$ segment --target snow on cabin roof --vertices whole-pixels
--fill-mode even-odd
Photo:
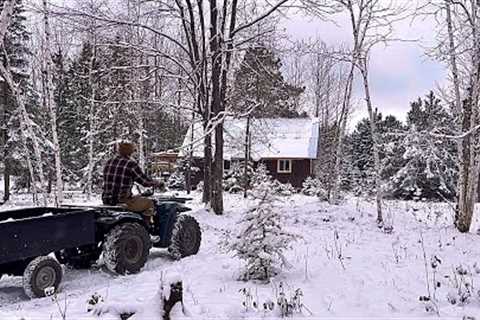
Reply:
[[[278,118],[270,119],[251,119],[250,125],[251,137],[251,155],[253,160],[273,158],[300,159],[313,159],[317,158],[318,137],[318,118]],[[246,119],[226,119],[224,122],[224,160],[237,159],[243,159],[245,152]],[[201,122],[196,122],[193,127],[193,139],[194,157],[203,158],[203,139],[204,135]],[[192,144],[192,127],[190,127],[184,140],[179,156],[187,156],[189,148]]]

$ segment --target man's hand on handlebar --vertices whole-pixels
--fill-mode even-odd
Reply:
[[[158,189],[160,191],[165,191],[166,189],[165,182],[158,180],[154,180],[152,184],[153,187]]]

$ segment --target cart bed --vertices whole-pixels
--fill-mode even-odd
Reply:
[[[46,255],[52,252],[67,248],[79,247],[84,245],[95,244],[95,214],[93,210],[73,208],[58,208],[41,207],[37,208],[31,208],[12,210],[0,212],[0,265],[11,262],[23,260],[39,256]]]

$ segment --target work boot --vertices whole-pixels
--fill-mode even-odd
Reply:
[[[161,237],[159,236],[152,236],[154,235],[150,236],[151,242],[154,243],[159,243],[161,241]]]

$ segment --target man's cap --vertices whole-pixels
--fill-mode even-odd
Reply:
[[[122,142],[118,143],[118,152],[121,156],[128,157],[132,155],[135,152],[136,148],[135,144],[130,142]]]

